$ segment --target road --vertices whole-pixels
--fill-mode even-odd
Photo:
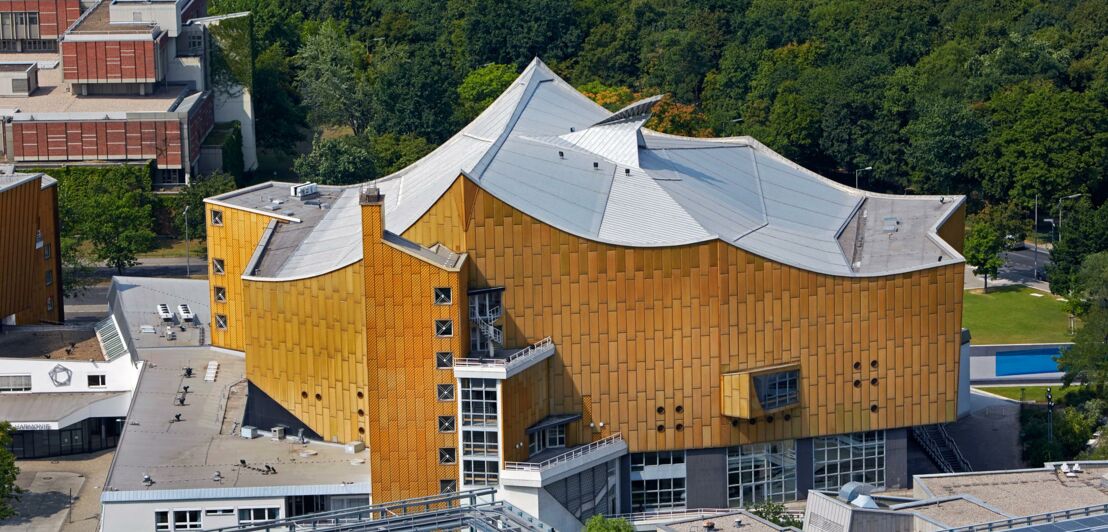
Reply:
[[[1000,268],[998,278],[989,280],[989,286],[1002,286],[1016,284],[1024,284],[1036,289],[1049,292],[1049,283],[1041,281],[1035,279],[1034,270],[1037,252],[1038,267],[1041,271],[1049,262],[1049,251],[1041,247],[1036,250],[1032,245],[1026,249],[1006,252],[1006,264]],[[966,266],[965,289],[984,288],[984,278],[973,275],[971,266]]]
[[[110,286],[110,278],[116,274],[116,269],[104,266],[94,267],[89,277],[97,279],[96,284],[87,288],[80,296],[65,298],[65,313],[67,322],[95,322],[108,314],[107,297]],[[194,277],[207,275],[207,264],[202,260],[193,258],[190,264],[186,264],[185,258],[149,258],[141,259],[140,264],[125,271],[124,276],[145,277],[171,277],[184,278],[187,271]]]

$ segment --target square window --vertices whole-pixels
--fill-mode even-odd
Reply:
[[[213,226],[223,226],[223,214],[221,210],[214,210],[214,208],[211,212],[211,222]]]
[[[453,401],[455,396],[454,392],[454,388],[453,384],[438,384],[436,388],[437,401]]]
[[[436,305],[450,305],[452,302],[452,290],[448,287],[437,287],[433,289],[434,301]]]
[[[173,530],[190,530],[194,529],[198,530],[202,528],[201,521],[201,510],[175,510],[173,513]]]
[[[453,337],[453,324],[451,320],[435,320],[435,335],[438,337]]]
[[[88,386],[91,388],[102,387],[106,387],[106,375],[88,375],[87,378]]]
[[[216,274],[222,275],[225,274],[225,267],[224,260],[219,258],[213,258],[212,262],[213,272]]]
[[[440,480],[440,493],[446,494],[453,493],[457,492],[457,480]]]
[[[228,323],[227,316],[222,314],[215,314],[215,320],[217,328],[224,330],[228,328]]]
[[[214,290],[214,297],[216,302],[227,302],[226,291],[226,287],[216,286]]]
[[[453,366],[453,354],[450,352],[437,352],[436,355],[436,368],[441,369],[451,369]]]
[[[444,465],[455,464],[456,462],[456,448],[439,448],[439,463]]]
[[[155,511],[155,531],[170,531],[169,513],[168,511]]]
[[[451,433],[455,431],[455,420],[454,416],[438,416],[438,431],[444,433]]]

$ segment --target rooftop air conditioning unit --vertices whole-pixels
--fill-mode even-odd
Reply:
[[[303,198],[312,196],[318,193],[318,186],[314,183],[304,183],[306,184],[292,185],[290,188],[290,196],[298,198]]]
[[[240,432],[242,438],[249,439],[253,439],[257,437],[258,433],[257,428],[253,426],[247,425],[243,425]]]
[[[271,434],[273,439],[280,440],[284,439],[285,435],[285,427],[278,426],[271,429]]]

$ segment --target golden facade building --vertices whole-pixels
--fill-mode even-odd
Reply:
[[[58,219],[57,212],[57,181],[44,174],[0,174],[0,320],[7,325],[35,324],[45,322],[54,323],[63,322],[61,269]]]
[[[751,504],[800,498],[811,488],[834,489],[853,479],[889,487],[906,485],[907,428],[955,420],[964,361],[961,352],[963,198],[955,196],[891,196],[847,188],[799,167],[751,138],[697,139],[660,134],[645,128],[655,97],[612,113],[592,103],[536,60],[490,107],[452,139],[410,167],[366,186],[346,187],[268,183],[207,199],[214,345],[245,352],[252,396],[246,422],[266,426],[281,424],[327,441],[362,441],[369,447],[374,502],[496,484],[513,503],[562,529],[600,513]]]

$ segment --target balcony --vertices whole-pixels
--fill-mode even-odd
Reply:
[[[623,456],[628,453],[628,446],[620,434],[618,433],[586,445],[567,449],[562,453],[540,462],[506,462],[501,473],[501,481],[502,485],[536,488],[540,488],[595,466]]]
[[[520,349],[508,350],[497,350],[492,357],[476,358],[459,358],[454,360],[454,373],[457,378],[487,378],[503,380],[511,377],[554,355],[555,345],[549,336],[531,345]]]

